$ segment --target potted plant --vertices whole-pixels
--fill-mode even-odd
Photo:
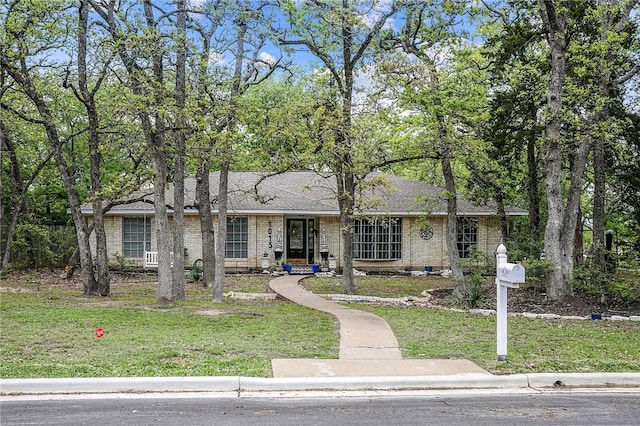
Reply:
[[[265,251],[262,256],[261,261],[261,266],[263,270],[268,270],[270,265],[270,261],[268,252]]]
[[[337,260],[334,256],[334,255],[330,253],[329,255],[328,262],[328,266],[330,270],[335,270],[337,267]]]

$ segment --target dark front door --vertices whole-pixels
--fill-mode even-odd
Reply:
[[[286,221],[287,234],[286,241],[286,252],[287,262],[293,264],[310,264],[314,262],[314,219],[302,218],[293,218]]]

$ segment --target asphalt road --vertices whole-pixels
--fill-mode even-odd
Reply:
[[[307,398],[177,398],[171,395],[142,397],[128,396],[93,399],[88,398],[63,400],[32,399],[22,400],[8,398],[0,401],[0,425],[9,425],[244,425],[276,426],[291,425],[422,425],[428,424],[451,425],[504,425],[527,424],[580,425],[640,425],[640,393],[591,393],[497,394],[456,394],[401,397],[329,397]]]

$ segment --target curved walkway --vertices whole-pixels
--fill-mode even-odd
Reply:
[[[287,275],[270,280],[269,287],[281,296],[297,304],[332,314],[338,319],[340,326],[340,341],[339,360],[299,359],[272,359],[272,366],[274,377],[305,377],[350,376],[414,376],[438,374],[488,373],[472,362],[465,360],[403,360],[396,337],[387,323],[381,318],[371,313],[345,307],[304,290],[298,283],[305,276]]]
[[[290,275],[279,277],[269,282],[270,288],[281,296],[286,298],[297,304],[334,315],[340,323],[340,344],[339,359],[344,360],[401,360],[401,355],[397,339],[388,324],[381,318],[371,313],[345,307],[308,292],[298,285],[301,276]]]

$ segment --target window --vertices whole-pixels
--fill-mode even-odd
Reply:
[[[226,258],[248,258],[248,221],[247,217],[227,217],[227,235],[225,255]]]
[[[401,218],[386,218],[382,219],[357,219],[354,223],[354,233],[353,254],[355,259],[366,260],[393,260],[401,258],[402,248],[402,223]]]
[[[150,219],[139,217],[125,217],[123,221],[123,255],[127,258],[142,258],[144,254],[144,251],[149,251],[151,248],[151,223]]]
[[[478,217],[459,217],[457,220],[457,245],[459,256],[461,259],[469,258],[472,250],[477,244],[478,238]]]

